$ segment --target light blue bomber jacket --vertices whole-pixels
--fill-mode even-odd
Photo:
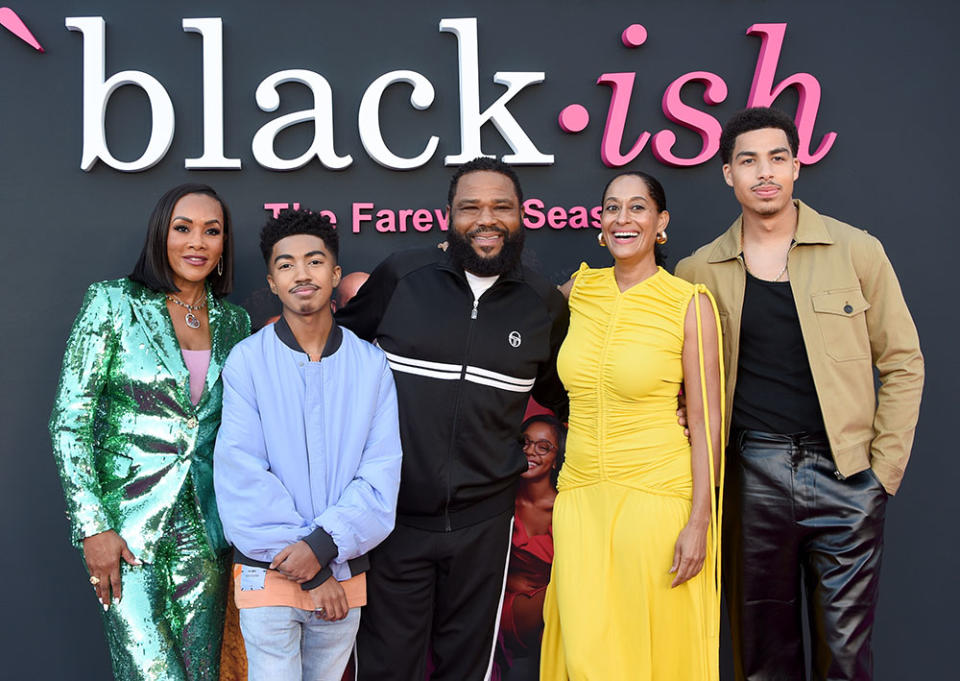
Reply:
[[[400,475],[401,453],[396,392],[390,367],[382,351],[334,323],[320,361],[313,363],[300,347],[283,317],[235,346],[223,367],[223,413],[214,453],[214,481],[218,506],[227,540],[247,559],[268,564],[284,546],[305,539],[325,569],[307,585],[314,586],[332,574],[340,582],[367,568],[366,554],[390,534],[394,525]]]

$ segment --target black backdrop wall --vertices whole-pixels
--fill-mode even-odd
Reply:
[[[833,131],[838,138],[822,161],[802,169],[796,193],[820,211],[868,229],[886,244],[919,328],[929,371],[912,464],[887,516],[887,548],[876,637],[877,680],[953,678],[947,652],[954,646],[960,564],[955,426],[950,386],[958,378],[950,281],[959,239],[952,227],[957,175],[956,5],[931,0],[858,2],[711,0],[671,3],[603,1],[301,3],[282,1],[126,3],[97,0],[12,1],[46,52],[41,54],[9,33],[0,30],[0,189],[2,193],[0,419],[0,536],[5,547],[1,678],[108,679],[109,668],[97,610],[77,554],[69,545],[64,506],[45,431],[64,342],[86,285],[128,273],[140,248],[149,211],[161,191],[184,180],[208,181],[226,197],[236,221],[239,276],[232,300],[249,305],[256,318],[269,314],[255,237],[271,203],[299,203],[338,215],[345,271],[369,270],[389,252],[442,241],[441,230],[380,233],[370,221],[354,234],[350,220],[354,201],[392,209],[443,209],[449,174],[443,158],[460,152],[458,38],[438,30],[441,19],[477,18],[480,111],[506,91],[492,80],[496,71],[544,71],[545,81],[522,89],[506,107],[539,150],[555,156],[553,164],[521,168],[525,190],[548,207],[593,206],[612,171],[599,155],[611,89],[596,82],[603,73],[636,73],[624,135],[624,153],[643,131],[675,130],[678,156],[694,157],[700,149],[699,136],[668,120],[660,108],[666,86],[683,74],[704,69],[723,78],[729,95],[714,107],[703,104],[701,84],[684,88],[683,101],[721,121],[746,104],[761,41],[745,31],[757,22],[788,24],[775,82],[802,71],[815,75],[823,91],[811,146]],[[83,34],[65,28],[66,17],[102,16],[106,23],[106,76],[131,68],[149,73],[163,85],[172,101],[177,126],[168,152],[146,172],[122,173],[101,162],[83,172]],[[342,171],[328,170],[316,159],[299,169],[281,173],[261,167],[250,150],[255,131],[279,116],[312,107],[312,96],[302,84],[282,85],[278,111],[262,112],[253,95],[264,77],[290,67],[321,73],[331,85],[334,148],[354,161]],[[724,229],[738,212],[732,193],[722,182],[718,158],[689,168],[668,167],[655,159],[649,144],[630,165],[658,174],[669,192],[671,262]],[[241,159],[242,170],[186,170],[183,159],[201,156],[203,144],[202,36],[182,30],[183,18],[222,17],[225,156]],[[366,154],[357,125],[360,101],[373,79],[394,69],[414,69],[432,82],[436,96],[425,111],[410,106],[408,84],[388,88],[379,108],[383,138],[396,155],[419,155],[431,134],[439,137],[437,152],[420,168],[403,172],[385,168]],[[607,264],[592,229],[546,227],[527,231],[529,250],[546,274],[559,282],[584,259],[594,265]],[[142,89],[124,86],[111,97],[104,121],[114,157],[130,162],[142,154],[151,130],[150,107]],[[306,123],[279,134],[275,145],[279,156],[298,157],[313,141],[313,125]],[[585,106],[591,122],[580,134],[564,133],[557,124],[557,113],[573,102]],[[511,152],[500,133],[489,123],[481,131],[484,152],[500,156]],[[619,34],[634,22],[647,27],[647,41],[635,50],[624,47]],[[776,105],[795,112],[798,93],[788,88]]]

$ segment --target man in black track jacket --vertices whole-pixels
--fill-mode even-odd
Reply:
[[[403,458],[396,530],[371,555],[367,605],[362,616],[357,646],[359,679],[366,681],[423,681],[429,642],[435,666],[432,681],[468,681],[487,678],[491,664],[510,543],[516,481],[528,464],[516,439],[529,394],[566,419],[566,395],[556,373],[556,356],[567,329],[568,313],[563,297],[552,284],[520,263],[523,241],[522,190],[513,170],[499,161],[483,158],[464,164],[452,178],[447,205],[449,248],[397,252],[377,267],[354,299],[337,314],[337,321],[369,341],[376,341],[388,356],[397,386]]]

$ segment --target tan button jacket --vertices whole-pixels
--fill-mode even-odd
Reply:
[[[798,225],[795,241],[788,254],[788,272],[809,362],[834,460],[840,474],[846,477],[871,467],[889,494],[897,492],[909,457],[918,416],[924,377],[924,366],[917,332],[893,269],[879,241],[866,232],[820,214],[798,200]],[[738,367],[740,326],[746,278],[742,255],[742,215],[725,233],[676,265],[676,275],[691,282],[705,284],[716,297],[723,330],[723,346],[726,371],[726,422],[729,426]],[[879,390],[875,389],[874,366],[879,377]]]

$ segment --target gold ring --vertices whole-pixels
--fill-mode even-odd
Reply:
[[[94,586],[98,585],[101,581],[99,578],[94,575],[91,575],[89,579],[90,584]]]

